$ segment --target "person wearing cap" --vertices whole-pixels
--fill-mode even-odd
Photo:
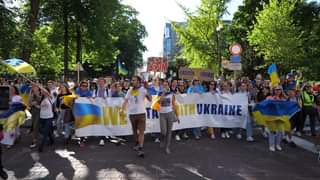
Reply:
[[[188,88],[187,93],[189,94],[194,93],[201,94],[205,92],[205,90],[203,86],[201,84],[198,78],[196,77],[195,77],[192,82],[192,85]],[[201,136],[201,128],[194,128],[193,127],[192,132],[196,140],[199,140]]]
[[[281,143],[283,134],[282,130],[278,129],[280,130],[270,130],[269,133],[268,137],[269,139],[269,150],[273,152],[276,150],[280,151],[282,150]],[[268,100],[278,100],[285,101],[288,99],[283,91],[282,86],[278,85],[279,86],[274,87],[273,92],[271,96],[267,97]],[[271,121],[270,123],[272,123]],[[275,123],[277,123],[276,121]]]
[[[311,135],[314,137],[316,136],[315,123],[317,115],[317,112],[315,108],[314,107],[315,97],[312,92],[312,88],[310,84],[306,84],[305,87],[304,87],[301,95],[302,99],[302,112],[303,114],[302,121],[299,128],[298,128],[300,133],[302,134],[303,132],[305,121],[306,117],[309,116],[310,122],[311,131]]]

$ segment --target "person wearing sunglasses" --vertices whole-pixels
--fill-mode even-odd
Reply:
[[[205,90],[203,86],[201,84],[198,78],[196,76],[193,80],[192,85],[188,88],[187,92],[188,94],[195,93],[201,94],[205,92]],[[192,132],[196,140],[199,140],[201,136],[201,128],[194,128],[193,127]]]
[[[83,81],[80,83],[80,87],[77,88],[75,92],[77,96],[82,97],[84,97],[91,98],[93,95],[92,91],[89,90],[89,85],[87,81]],[[80,147],[84,147],[85,145],[85,139],[84,137],[80,137],[80,141],[79,143]]]
[[[92,97],[93,94],[92,91],[89,90],[89,86],[87,81],[83,81],[80,83],[80,87],[76,89],[75,93],[80,97]]]

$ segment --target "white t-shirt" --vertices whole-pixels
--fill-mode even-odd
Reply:
[[[133,96],[131,92],[132,92],[133,88],[130,88],[128,92],[127,93],[125,98],[128,99],[128,114],[144,114],[146,111],[145,103],[144,101],[147,94],[147,90],[143,87],[141,87],[136,91],[138,91],[137,95]]]
[[[43,119],[49,119],[54,117],[52,106],[52,104],[49,99],[49,97],[48,99],[47,97],[43,99],[40,105],[40,118]]]
[[[160,101],[160,108],[159,112],[162,113],[168,113],[173,111],[173,93],[171,93],[166,95],[165,95],[162,101],[161,103]]]
[[[12,95],[11,102],[12,103],[22,103],[22,97],[18,95],[14,95],[13,97]]]

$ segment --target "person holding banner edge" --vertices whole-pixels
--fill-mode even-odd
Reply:
[[[146,118],[145,111],[146,107],[145,106],[144,99],[147,98],[150,102],[151,100],[151,96],[150,96],[145,88],[141,86],[141,78],[138,76],[133,76],[132,79],[132,86],[133,86],[127,93],[124,100],[122,107],[123,110],[128,109],[129,118],[131,123],[132,128],[134,137],[136,144],[133,149],[139,152],[136,154],[140,157],[144,157],[143,144],[144,146],[144,133],[146,126]]]
[[[173,122],[177,122],[180,123],[179,119],[177,117],[177,113],[175,103],[175,97],[174,93],[170,89],[169,83],[166,79],[163,83],[163,92],[160,93],[160,107],[159,111],[160,115],[160,125],[161,133],[163,141],[161,141],[161,147],[165,146],[165,150],[166,154],[170,154],[171,152],[169,147],[171,143],[172,133]]]

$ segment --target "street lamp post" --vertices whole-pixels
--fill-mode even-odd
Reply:
[[[221,25],[220,23],[216,28],[216,35],[217,47],[218,63],[218,74],[220,77],[221,73],[221,66],[222,62],[221,55],[220,42],[219,38],[220,34],[219,34],[223,27],[222,23]]]

